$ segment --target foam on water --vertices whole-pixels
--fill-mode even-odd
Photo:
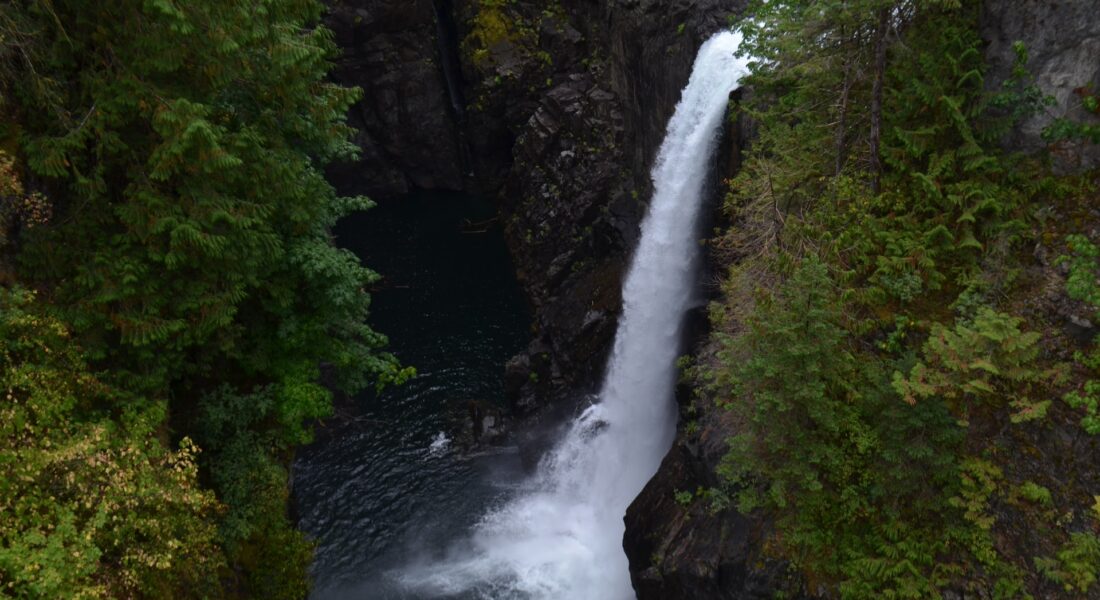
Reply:
[[[439,431],[433,439],[429,447],[429,456],[437,456],[446,452],[450,447],[452,440],[448,438],[445,432]]]
[[[600,399],[577,418],[557,447],[541,462],[537,474],[512,501],[484,516],[467,543],[455,549],[448,560],[406,570],[398,576],[408,591],[418,596],[471,596],[498,599],[513,598],[617,600],[634,597],[622,544],[625,510],[656,470],[673,439],[676,419],[673,393],[683,318],[693,298],[699,251],[697,227],[704,191],[728,97],[746,71],[746,59],[734,57],[742,36],[724,31],[710,38],[700,49],[691,76],[669,125],[653,170],[654,195],[641,228],[641,238],[623,289],[624,308]]]

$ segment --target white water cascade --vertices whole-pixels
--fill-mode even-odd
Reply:
[[[683,317],[693,299],[699,250],[697,225],[707,178],[729,94],[746,71],[747,59],[734,57],[742,36],[724,31],[710,38],[700,49],[691,76],[669,125],[652,173],[654,195],[641,229],[641,238],[623,289],[624,308],[600,399],[579,416],[559,443],[540,465],[537,476],[514,500],[487,515],[475,530],[468,546],[458,549],[452,559],[409,571],[401,577],[406,587],[418,597],[446,596],[572,600],[616,600],[634,597],[622,544],[625,510],[655,472],[673,440],[676,418],[673,392]]]

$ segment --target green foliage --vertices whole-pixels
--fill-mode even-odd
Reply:
[[[1100,312],[1100,281],[1098,281],[1098,268],[1100,268],[1100,249],[1085,236],[1077,233],[1066,237],[1066,242],[1072,254],[1059,257],[1058,264],[1068,264],[1069,272],[1066,286],[1068,295],[1073,299],[1085,302]]]
[[[24,145],[29,166],[73,197],[58,226],[31,237],[23,257],[26,277],[59,283],[52,300],[64,309],[93,356],[129,370],[127,386],[156,392],[181,371],[201,376],[228,359],[239,365],[245,378],[280,377],[326,360],[344,368],[346,383],[360,385],[373,375],[393,376],[392,362],[370,358],[385,339],[364,327],[367,299],[361,289],[375,277],[329,243],[326,228],[345,211],[369,206],[364,200],[337,200],[318,169],[319,163],[351,152],[342,115],[357,94],[323,82],[333,48],[326,29],[305,27],[320,15],[314,2],[283,0],[257,12],[251,4],[175,3],[53,3],[57,19],[41,19],[39,35],[50,42],[47,65],[74,81],[57,106],[25,112]],[[68,127],[66,115],[82,115],[80,127]],[[76,62],[76,57],[112,57],[101,62]]]
[[[783,555],[817,579],[833,582],[842,597],[925,597],[944,581],[952,565],[939,558],[963,533],[945,539],[943,529],[932,526],[954,512],[946,497],[958,484],[954,454],[962,433],[941,404],[911,406],[897,401],[889,386],[887,366],[864,355],[858,356],[844,327],[838,288],[821,262],[807,257],[776,292],[759,298],[743,335],[725,340],[721,367],[710,375],[722,398],[735,399],[726,407],[742,416],[749,425],[744,433],[730,440],[730,450],[718,470],[742,511],[763,508],[776,513]]]
[[[1075,120],[1064,117],[1058,117],[1053,120],[1042,133],[1043,138],[1050,142],[1057,142],[1067,140],[1083,141],[1094,144],[1100,143],[1100,124],[1095,122]],[[1080,96],[1080,106],[1088,114],[1095,116],[1100,114],[1100,100],[1091,83],[1074,91]]]
[[[335,48],[330,30],[317,25],[324,6],[316,0],[221,1],[127,0],[100,2],[55,0],[0,5],[0,95],[3,99],[0,139],[17,141],[12,155],[50,196],[53,220],[18,231],[18,279],[40,291],[41,312],[64,326],[105,393],[95,397],[96,414],[73,417],[74,434],[94,425],[140,441],[152,474],[193,473],[195,459],[226,508],[203,512],[207,538],[179,539],[171,563],[188,562],[220,590],[222,585],[264,597],[302,597],[307,591],[310,547],[286,520],[286,463],[295,445],[310,441],[309,423],[331,413],[330,389],[319,384],[323,367],[335,386],[352,393],[366,386],[399,383],[413,374],[382,350],[387,340],[366,325],[370,299],[365,290],[378,278],[349,253],[333,247],[329,229],[344,213],[371,207],[368,199],[337,197],[322,175],[327,162],[354,154],[344,115],[359,91],[336,86],[327,77]],[[195,440],[205,452],[180,451],[179,469],[168,463],[175,453],[153,452],[175,436]],[[224,579],[205,565],[228,556],[231,565]],[[64,515],[40,515],[42,526],[56,526]],[[138,538],[153,534],[121,528],[111,530]],[[143,584],[129,584],[119,595],[139,594]]]
[[[988,581],[982,581],[980,577],[965,571],[958,571],[953,575],[967,577],[966,584],[972,589],[980,582],[985,589],[991,589],[994,597],[1001,598],[1019,597],[1025,594],[1023,579],[1020,569],[1003,561],[994,543],[992,531],[997,519],[993,516],[991,505],[1001,488],[1003,476],[1001,468],[984,458],[968,457],[962,461],[960,472],[960,483],[956,495],[949,498],[948,503],[963,512],[963,527],[947,527],[945,532],[972,556],[970,569],[980,568],[988,574]]]
[[[1069,372],[1049,359],[1037,328],[1010,313],[1031,234],[1033,205],[1055,191],[1050,174],[1039,163],[1002,153],[999,141],[1010,126],[1048,103],[1029,80],[1023,47],[1012,80],[995,93],[986,89],[978,3],[943,2],[762,0],[754,4],[743,51],[757,59],[752,66],[753,97],[739,108],[755,119],[760,131],[726,198],[725,208],[733,224],[716,243],[721,256],[732,263],[723,286],[725,301],[711,305],[715,357],[696,367],[718,404],[734,414],[737,431],[718,470],[722,485],[711,494],[714,509],[762,510],[774,527],[770,548],[802,573],[808,586],[826,595],[850,598],[937,598],[948,590],[977,597],[1027,597],[1035,581],[1033,565],[1007,551],[999,530],[1002,507],[1029,502],[1033,513],[1052,514],[1056,493],[1006,467],[1016,458],[1002,437],[1010,421],[1019,435],[1044,421]],[[871,108],[881,91],[881,114]],[[1087,269],[1095,284],[1095,256]]]
[[[993,129],[992,134],[1008,133],[1008,128],[1012,125],[1042,112],[1057,103],[1054,98],[1043,93],[1026,67],[1029,60],[1029,53],[1025,44],[1018,40],[1013,43],[1013,49],[1015,56],[1010,76],[1003,82],[1001,92],[990,98],[990,107],[1007,117],[1002,121],[1003,129]]]
[[[1030,481],[1023,483],[1019,488],[1019,493],[1024,499],[1042,506],[1050,507],[1053,503],[1053,500],[1050,491],[1046,488]]]
[[[1083,140],[1092,143],[1100,143],[1100,125],[1071,120],[1066,118],[1057,118],[1042,132],[1043,139],[1050,142],[1056,142],[1066,140]]]
[[[774,297],[761,297],[747,335],[735,343],[750,353],[744,363],[729,364],[730,381],[737,395],[752,398],[752,422],[761,426],[762,439],[757,439],[766,453],[805,452],[802,456],[788,462],[776,460],[768,474],[773,482],[763,499],[746,492],[742,498],[742,506],[747,510],[765,501],[782,507],[809,492],[822,490],[833,473],[844,474],[844,462],[863,453],[873,442],[871,434],[859,420],[849,399],[857,392],[849,386],[856,368],[853,356],[844,346],[844,334],[838,325],[839,307],[831,293],[834,288],[824,265],[812,260],[799,267]],[[729,457],[732,465],[745,464],[744,457]],[[787,426],[777,427],[774,419],[781,416]],[[743,446],[734,441],[734,448]]]
[[[127,414],[119,423],[97,408],[111,402],[112,388],[91,373],[65,327],[56,319],[41,315],[31,293],[0,288],[0,459],[0,510],[5,525],[0,529],[0,576],[4,596],[21,598],[176,597],[218,596],[225,560],[217,543],[213,521],[222,509],[211,493],[198,488],[196,460],[198,449],[185,437],[174,452],[163,448],[156,431],[164,411],[161,402]]]
[[[531,55],[537,54],[538,40],[538,33],[524,17],[516,13],[513,0],[478,0],[475,14],[469,24],[469,30],[462,42],[463,53],[471,58],[480,69],[487,69],[497,66],[498,58],[496,53],[503,46],[510,46],[514,51]],[[553,13],[543,15],[544,18],[553,18]],[[543,53],[546,58],[541,60],[545,62],[550,59],[548,54]]]
[[[674,495],[675,501],[681,506],[685,507],[690,506],[696,496],[690,491],[683,491],[677,490]]]
[[[1020,225],[1009,217],[1026,196],[1012,164],[990,149],[994,132],[987,99],[983,94],[981,42],[971,25],[972,10],[948,17],[937,11],[918,12],[910,26],[916,33],[895,49],[888,75],[886,121],[883,143],[883,158],[888,167],[882,196],[867,203],[871,217],[862,219],[840,236],[839,244],[856,246],[855,265],[872,269],[868,299],[880,303],[892,299],[908,303],[924,292],[935,292],[952,283],[966,285],[974,275],[984,249],[1000,236],[1012,234]],[[962,19],[958,26],[940,26],[946,18]]]
[[[1100,249],[1083,235],[1075,234],[1066,237],[1072,255],[1059,257],[1059,262],[1070,266],[1066,287],[1067,294],[1072,298],[1084,302],[1097,311],[1095,316],[1100,317],[1100,285],[1097,278],[1097,270],[1100,265]],[[1082,428],[1091,435],[1100,435],[1100,349],[1094,345],[1093,349],[1087,353],[1079,351],[1075,353],[1075,362],[1092,375],[1098,377],[1085,380],[1078,389],[1068,392],[1062,399],[1074,409],[1084,409],[1085,414],[1080,421]]]
[[[1043,575],[1052,581],[1061,585],[1066,592],[1077,592],[1085,595],[1100,575],[1100,537],[1091,532],[1077,532],[1070,535],[1070,540],[1059,550],[1054,558],[1035,558],[1035,565]]]
[[[1084,409],[1085,413],[1080,422],[1083,429],[1091,435],[1100,435],[1100,378],[1090,378],[1083,381],[1078,389],[1068,392],[1062,399],[1071,407],[1077,409]],[[1086,369],[1095,377],[1100,375],[1100,348],[1094,348],[1089,354],[1079,351],[1075,353],[1075,361],[1081,366]]]
[[[885,340],[878,345],[879,349],[888,353],[898,353],[906,348],[906,339],[912,326],[911,320],[907,317],[903,315],[899,315],[895,319],[894,329],[887,335]]]
[[[1034,365],[1039,353],[1038,342],[1041,336],[1036,332],[1021,332],[1021,319],[985,308],[979,311],[972,324],[960,322],[951,330],[939,324],[933,325],[931,333],[923,348],[924,361],[916,363],[906,376],[899,372],[894,373],[894,389],[910,404],[933,396],[941,398],[962,420],[967,420],[973,402],[988,401],[1007,404],[1014,411],[1010,419],[1015,423],[1044,418],[1051,401],[1035,399],[1035,395],[1044,385],[1064,379],[1059,369],[1039,370]]]

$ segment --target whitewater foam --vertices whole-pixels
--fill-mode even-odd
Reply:
[[[691,76],[669,125],[652,172],[654,194],[641,228],[641,238],[623,289],[624,307],[600,399],[577,418],[552,452],[540,463],[537,474],[513,500],[484,516],[466,543],[452,550],[450,559],[406,570],[397,576],[406,588],[419,596],[474,596],[498,600],[513,598],[618,600],[634,597],[622,544],[625,510],[657,469],[674,436],[676,417],[673,395],[683,318],[693,298],[699,257],[698,224],[704,191],[728,97],[746,71],[747,59],[735,57],[742,36],[724,31],[710,38],[699,50]]]

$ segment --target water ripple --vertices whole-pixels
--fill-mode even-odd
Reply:
[[[389,285],[374,294],[371,325],[391,337],[391,350],[404,362],[418,368],[419,376],[404,386],[356,398],[353,405],[340,407],[340,419],[323,427],[315,444],[301,450],[294,466],[294,492],[302,529],[318,542],[312,573],[315,581],[315,600],[393,600],[418,597],[401,591],[387,573],[397,565],[437,555],[454,540],[462,538],[489,506],[499,505],[521,477],[516,449],[493,450],[466,456],[449,448],[432,453],[439,434],[455,439],[469,400],[491,405],[503,402],[501,383],[504,362],[525,345],[529,324],[525,303],[514,280],[503,241],[498,233],[473,236],[459,233],[464,218],[478,219],[493,208],[469,197],[424,195],[348,218],[335,230],[340,243],[364,259]]]

